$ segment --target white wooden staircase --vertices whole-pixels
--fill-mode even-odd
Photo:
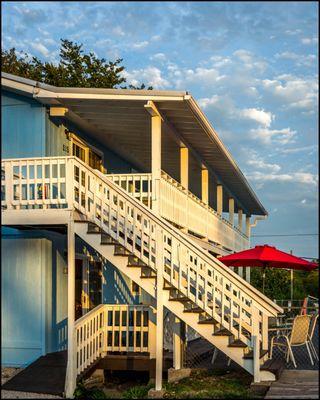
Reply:
[[[184,234],[112,182],[104,175],[96,171],[88,171],[88,167],[77,160],[80,174],[90,174],[91,191],[87,191],[86,180],[76,183],[79,191],[86,190],[87,201],[75,203],[75,207],[86,217],[85,221],[75,222],[75,233],[154,298],[161,294],[164,306],[230,358],[260,380],[274,380],[275,376],[262,367],[268,357],[268,318],[276,316],[282,309],[212,256]],[[157,288],[159,273],[163,278],[164,288]],[[91,202],[91,208],[86,206]]]
[[[36,215],[40,218],[51,218],[56,224],[63,213],[76,211],[82,221],[76,218],[74,232],[155,299],[161,298],[164,306],[216,347],[254,376],[255,380],[275,380],[275,375],[263,367],[268,355],[268,319],[277,315],[282,309],[219,261],[181,231],[129,194],[101,172],[92,169],[75,157],[50,158],[15,160],[4,160],[2,185],[6,188],[2,205],[6,221],[32,221]],[[44,174],[30,178],[30,174],[22,172],[33,166],[36,171],[40,166],[44,172],[48,170],[48,176]],[[35,193],[34,187],[42,187],[43,191]],[[85,317],[81,323],[90,324]],[[157,200],[152,192],[152,203]],[[87,318],[94,318],[91,311]]]

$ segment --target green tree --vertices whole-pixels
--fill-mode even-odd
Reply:
[[[104,58],[98,58],[92,51],[87,54],[83,51],[83,45],[75,43],[66,39],[61,39],[61,44],[59,58],[59,63],[55,64],[51,62],[43,61],[36,57],[31,57],[26,53],[21,52],[17,53],[15,47],[1,52],[1,57],[2,71],[44,83],[60,87],[75,87],[98,88],[116,88],[145,89],[146,87],[143,83],[139,88],[132,85],[126,86],[121,86],[127,81],[122,73],[126,68],[122,65],[123,59],[119,58],[114,61],[108,61]],[[151,87],[146,88],[151,90]]]
[[[289,300],[291,296],[291,276],[290,271],[284,269],[274,268],[266,268],[265,273],[265,295],[272,299],[284,299]],[[293,300],[302,300],[308,295],[319,297],[319,270],[317,269],[311,272],[305,271],[299,271],[295,270],[293,273]],[[262,291],[262,275],[263,273],[262,268],[251,268],[251,284],[261,291]]]

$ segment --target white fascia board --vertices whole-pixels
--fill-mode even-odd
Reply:
[[[80,99],[95,100],[118,100],[147,101],[184,101],[184,96],[162,96],[158,95],[154,96],[150,95],[146,96],[129,95],[113,94],[96,94],[74,93],[54,93],[41,90],[35,96],[35,98],[44,98],[67,99],[77,99],[82,100]]]
[[[34,86],[31,86],[31,85],[7,79],[2,77],[1,80],[1,87],[2,85],[3,89],[7,89],[15,92],[22,93],[31,97],[33,96],[34,90]]]

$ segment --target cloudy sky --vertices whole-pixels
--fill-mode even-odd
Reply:
[[[317,134],[318,116],[318,6],[316,2],[140,2],[3,2],[2,3],[2,49],[14,47],[46,60],[58,60],[60,37],[85,44],[84,49],[111,60],[121,57],[126,68],[125,75],[129,83],[136,84],[143,82],[158,89],[180,89],[189,91],[195,97],[269,212],[267,221],[260,222],[252,235],[296,235],[307,234],[311,236],[290,236],[254,237],[251,244],[270,243],[286,250],[292,249],[299,256],[314,257],[318,255],[318,217],[318,139]]]

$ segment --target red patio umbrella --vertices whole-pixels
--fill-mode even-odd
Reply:
[[[268,267],[271,268],[278,268],[310,271],[318,267],[317,263],[312,263],[303,259],[279,250],[275,247],[267,245],[258,245],[253,248],[229,255],[221,257],[219,257],[219,260],[228,266],[232,266],[237,267],[241,266],[246,267],[261,267],[264,269]],[[263,292],[264,290],[264,282],[265,274],[263,274]]]

